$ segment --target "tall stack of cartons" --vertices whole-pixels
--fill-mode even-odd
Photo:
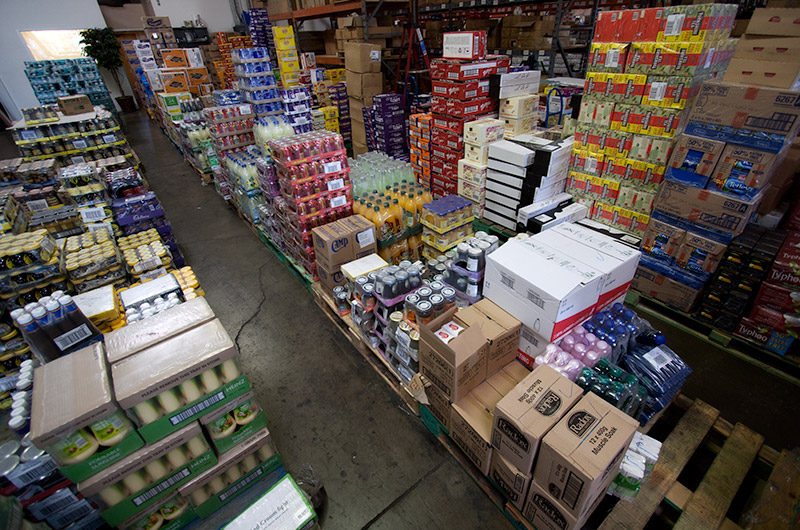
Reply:
[[[598,17],[576,134],[568,188],[575,197],[589,207],[595,220],[640,235],[644,232],[682,120],[698,93],[702,82],[715,77],[723,72],[733,52],[735,41],[728,39],[737,7],[723,3],[659,8],[601,12]]]
[[[285,88],[291,87],[295,87],[300,85],[299,79],[301,66],[296,44],[295,35],[293,26],[290,25],[286,26],[273,26],[272,30],[277,58],[278,69],[280,73],[280,77]]]
[[[412,114],[409,119],[410,162],[412,166],[416,181],[426,187],[430,187],[431,166],[431,157],[430,153],[431,143],[431,113],[424,113],[422,114]]]
[[[502,119],[486,118],[466,124],[464,130],[464,158],[458,161],[458,195],[473,202],[473,216],[482,217],[484,212],[487,174],[488,175],[489,144],[503,139],[505,127]]]
[[[351,131],[354,151],[366,152],[367,141],[363,115],[363,107],[371,107],[373,103],[372,97],[383,92],[383,77],[381,71],[381,50],[379,46],[365,43],[346,43],[345,48],[345,55],[346,83],[349,100],[349,109],[352,129]]]
[[[147,34],[147,39],[151,46],[152,52],[157,61],[161,59],[161,50],[165,48],[177,48],[177,42],[168,17],[157,17],[145,16],[141,18],[144,30]]]
[[[643,257],[634,280],[634,288],[682,311],[691,312],[710,278],[714,296],[705,298],[701,309],[709,315],[704,320],[715,320],[715,299],[730,301],[737,296],[739,268],[727,262],[722,257],[734,237],[743,233],[787,155],[800,127],[800,92],[750,85],[707,82],[702,85],[699,97],[689,111],[684,132],[678,138],[678,145],[669,161],[665,180],[655,201],[653,214],[642,243]],[[765,268],[762,263],[759,274],[749,274],[759,281]],[[771,240],[769,246],[776,250],[781,242]],[[723,281],[717,281],[723,271]]]
[[[217,41],[222,58],[221,62],[215,62],[214,67],[221,82],[223,88],[227,89],[234,88],[236,81],[236,77],[231,55],[232,49],[249,48],[253,46],[252,39],[248,36],[239,36],[234,34],[224,33],[221,32],[216,34]]]
[[[217,90],[223,86],[219,71],[215,66],[221,64],[223,60],[223,56],[220,50],[219,43],[215,40],[210,43],[211,44],[199,46],[203,59],[203,61],[209,71],[209,75],[211,82]]]
[[[725,82],[753,84],[785,89],[800,89],[800,26],[796,22],[800,16],[800,8],[761,8],[755,10],[744,35],[739,41],[734,56],[729,65],[724,78]]]

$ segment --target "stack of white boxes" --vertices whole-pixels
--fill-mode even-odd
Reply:
[[[490,144],[488,151],[488,164],[484,218],[512,230],[517,228],[517,213],[521,207],[548,199],[564,191],[567,178],[567,172],[573,141],[572,137],[561,140],[551,140],[530,134],[516,136],[513,140],[503,140]]]
[[[486,118],[465,124],[464,129],[464,158],[458,161],[458,194],[474,203],[473,214],[477,217],[482,216],[485,203],[486,179],[488,167],[488,145],[504,138],[504,121],[491,118]]]
[[[532,132],[536,127],[538,123],[539,97],[537,94],[530,94],[501,99],[500,101],[499,116],[504,121],[505,133],[505,138],[511,138]]]

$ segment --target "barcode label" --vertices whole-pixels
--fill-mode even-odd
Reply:
[[[93,511],[93,512],[72,524],[69,530],[95,530],[107,527],[104,518],[103,520],[98,511]]]
[[[472,69],[464,69],[462,72],[464,77],[469,77],[477,75],[479,71],[476,67]]]
[[[77,497],[68,489],[64,488],[54,493],[49,497],[43,500],[30,505],[29,509],[34,516],[39,520],[43,520],[66,507],[78,501]]]
[[[539,341],[537,337],[524,326],[521,331],[521,334],[524,340],[530,343],[535,347],[538,347]]]
[[[395,339],[399,345],[405,348],[409,348],[411,340],[409,334],[404,331],[398,329],[395,333]]]
[[[344,206],[347,202],[347,197],[346,195],[342,195],[340,196],[334,197],[330,199],[330,205],[331,207],[335,207]]]
[[[514,287],[514,278],[505,274],[501,272],[500,274],[501,276],[501,283],[507,286],[508,288],[513,289]]]
[[[473,113],[477,111],[479,107],[476,105],[468,107],[467,106],[464,110],[464,114],[468,114]]]
[[[608,51],[605,61],[605,67],[610,68],[615,68],[619,66],[620,50],[618,49],[613,49]]]
[[[338,179],[334,179],[330,181],[328,181],[327,185],[328,191],[332,191],[340,189],[344,187],[344,180],[340,178]]]
[[[528,290],[527,293],[527,299],[540,308],[544,310],[544,300],[536,293],[532,291]]]
[[[21,489],[29,484],[47,476],[51,474],[57,467],[55,462],[50,456],[44,456],[28,462],[21,464],[16,468],[4,476],[15,486]]]
[[[577,476],[574,473],[570,472],[564,491],[561,498],[564,500],[565,504],[571,508],[574,509],[583,487],[583,481]]]
[[[681,33],[685,18],[685,14],[674,14],[668,16],[664,31],[664,36],[671,36],[669,37],[679,36]]]
[[[30,212],[35,212],[48,210],[49,206],[46,199],[41,199],[37,200],[28,201],[26,204]]]
[[[252,109],[250,104],[239,105],[239,111],[241,115],[247,115],[252,114]]]
[[[78,149],[82,149],[87,147],[88,145],[86,140],[84,139],[77,139],[72,142],[74,148]]]
[[[89,231],[94,234],[100,231],[107,231],[111,236],[112,230],[111,223],[107,222],[105,223],[93,224],[88,226]]]
[[[225,399],[225,392],[220,391],[199,403],[182,412],[171,417],[170,421],[173,426],[177,425],[213,405]]]
[[[116,142],[117,140],[115,135],[113,134],[106,134],[108,135],[103,135],[102,140],[103,138],[103,142],[107,144]]]
[[[663,368],[671,363],[671,360],[669,355],[658,347],[657,347],[644,354],[644,358],[659,371]]]
[[[245,488],[254,481],[258,479],[263,473],[263,468],[258,468],[252,473],[218,496],[219,500],[223,502],[232,496],[239,491]]]
[[[94,510],[87,500],[81,499],[68,510],[59,513],[47,518],[47,523],[54,528],[61,528],[87,515]]]
[[[756,117],[748,117],[745,122],[745,126],[767,129],[773,131],[788,131],[793,124],[793,121],[785,119],[775,119]],[[777,113],[772,116],[780,118],[785,115]]]
[[[381,51],[379,50],[371,50],[370,53],[370,60],[373,61],[380,61],[381,59]]]
[[[86,324],[82,324],[77,328],[60,336],[55,338],[54,341],[61,351],[65,351],[84,340],[92,336],[92,333]]]
[[[154,256],[154,257],[141,261],[134,266],[134,272],[138,273],[156,268],[162,265],[162,260],[158,256]]]
[[[707,54],[704,66],[704,68],[709,68],[713,61],[715,48],[710,48]]]
[[[668,84],[667,82],[652,82],[648,95],[648,99],[652,101],[662,101],[665,96]]]
[[[323,172],[327,174],[328,173],[332,173],[336,172],[341,171],[342,168],[341,161],[337,160],[323,164]]]
[[[80,212],[83,223],[90,223],[99,221],[106,218],[106,213],[104,207],[92,207],[81,210]]]
[[[71,157],[71,162],[74,164],[81,164],[85,163],[85,158],[81,155],[75,155]]]
[[[33,140],[37,138],[37,136],[36,131],[30,130],[25,130],[21,131],[22,140]]]
[[[561,97],[551,97],[548,101],[548,105],[549,113],[557,113],[561,112],[562,108],[562,104]]]
[[[132,501],[136,506],[140,506],[189,476],[190,472],[188,468],[184,468],[170,477],[138,496],[132,499]]]
[[[162,276],[168,273],[164,267],[162,267],[143,273],[140,277],[140,281],[146,281],[154,279]]]
[[[598,160],[595,158],[590,157],[586,159],[585,168],[587,172],[591,173],[595,173],[597,169],[598,164]]]

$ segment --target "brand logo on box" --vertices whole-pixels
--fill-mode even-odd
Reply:
[[[597,422],[597,418],[586,411],[579,411],[572,414],[569,418],[567,423],[570,431],[577,436],[581,437],[588,432],[591,427]]]
[[[548,499],[538,493],[533,496],[532,502],[535,506],[544,513],[545,516],[549,519],[559,528],[564,529],[568,526],[565,518],[554,504]],[[530,514],[529,518],[535,514]]]
[[[498,420],[498,429],[513,442],[520,447],[523,451],[527,453],[530,447],[530,443],[524,435],[512,424],[506,420],[502,418]]]
[[[551,390],[548,390],[535,406],[535,410],[544,416],[548,416],[552,415],[558,411],[562,403],[560,396]]]
[[[347,247],[348,243],[348,238],[341,238],[336,240],[332,241],[331,245],[331,249],[334,253],[339,251]]]

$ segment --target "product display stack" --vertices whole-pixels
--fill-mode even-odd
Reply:
[[[272,26],[273,36],[281,82],[285,89],[300,86],[299,78],[301,66],[296,44],[294,30],[293,26],[290,25],[286,26]]]
[[[298,134],[309,132],[313,130],[312,111],[312,100],[310,90],[306,87],[295,87],[291,88],[286,88],[283,92],[283,102],[286,121],[291,125],[295,133]]]
[[[742,282],[753,285],[739,276],[741,269],[734,259],[723,261],[723,256],[734,238],[745,231],[748,223],[766,193],[766,189],[790,150],[790,145],[797,134],[800,114],[794,104],[800,96],[796,93],[773,88],[713,82],[702,84],[697,103],[689,110],[685,132],[678,137],[675,151],[669,162],[665,181],[656,200],[652,220],[643,243],[644,255],[634,288],[684,312],[691,312],[712,275],[723,264],[708,295],[722,298],[734,314],[747,308],[748,300],[739,305]],[[775,255],[784,241],[777,231],[764,237],[745,236],[741,244],[744,248],[754,245],[764,246],[767,258]],[[707,298],[702,310],[713,320],[726,320],[724,315],[715,313]],[[756,270],[746,275],[755,281],[755,291],[764,271]]]
[[[253,113],[260,117],[282,114],[283,110],[280,91],[273,75],[271,63],[269,57],[269,49],[265,47],[257,48],[244,48],[233,50],[231,54],[239,89],[243,100],[252,106]]]
[[[363,43],[346,43],[344,50],[346,76],[345,80],[348,98],[349,112],[352,129],[353,150],[355,155],[367,152],[367,132],[365,128],[364,108],[373,106],[373,96],[383,93],[383,75],[381,71],[381,46]]]
[[[486,117],[497,117],[497,99],[489,97],[489,79],[492,75],[507,72],[511,60],[505,56],[486,56],[486,33],[482,31],[446,33],[443,58],[431,60],[431,73],[433,88],[432,109],[431,190],[436,198],[458,193],[458,161],[464,158],[464,144],[465,124]]]
[[[456,195],[446,195],[423,205],[420,219],[423,226],[422,239],[424,244],[423,251],[423,257],[427,259],[433,258],[455,247],[460,243],[473,236],[472,222],[474,219],[472,202]]]
[[[350,109],[346,85],[344,82],[338,82],[328,87],[328,91],[332,105],[337,107],[338,111],[339,132],[343,137],[346,142],[352,142],[352,127],[350,113]]]
[[[250,36],[239,36],[221,32],[216,34],[219,50],[223,57],[222,61],[215,61],[214,66],[222,83],[222,88],[227,89],[235,88],[236,76],[231,53],[234,49],[245,48],[253,48],[253,42]]]
[[[394,159],[409,161],[409,152],[406,134],[407,126],[403,106],[403,97],[399,94],[378,94],[373,97],[373,103],[371,111],[375,138],[375,149],[385,153]]]
[[[429,189],[430,188],[431,166],[431,124],[432,118],[430,113],[414,114],[409,116],[409,136],[410,162],[413,169],[416,182]]]
[[[641,236],[644,232],[674,146],[674,137],[685,119],[686,111],[697,98],[702,83],[723,73],[736,45],[729,37],[736,9],[734,5],[705,4],[690,6],[604,12],[598,17],[575,137],[575,149],[571,161],[569,191],[590,209],[592,219]]]
[[[270,50],[275,50],[274,39],[271,22],[266,8],[253,7],[248,11],[249,17],[248,30],[254,46],[266,48]],[[270,56],[270,59],[275,59],[275,56]]]
[[[486,118],[465,124],[463,143],[464,143],[464,157],[458,161],[458,195],[469,200],[473,203],[473,215],[477,218],[483,217],[488,173],[489,151],[488,145],[504,138],[504,124],[502,119]]]
[[[111,99],[108,89],[99,71],[95,60],[90,58],[80,58],[78,59],[65,59],[50,61],[37,61],[25,62],[25,73],[37,98],[41,105],[51,105],[57,103],[58,98],[76,95],[86,95],[93,105],[103,106],[111,111],[115,112],[114,103]]]

